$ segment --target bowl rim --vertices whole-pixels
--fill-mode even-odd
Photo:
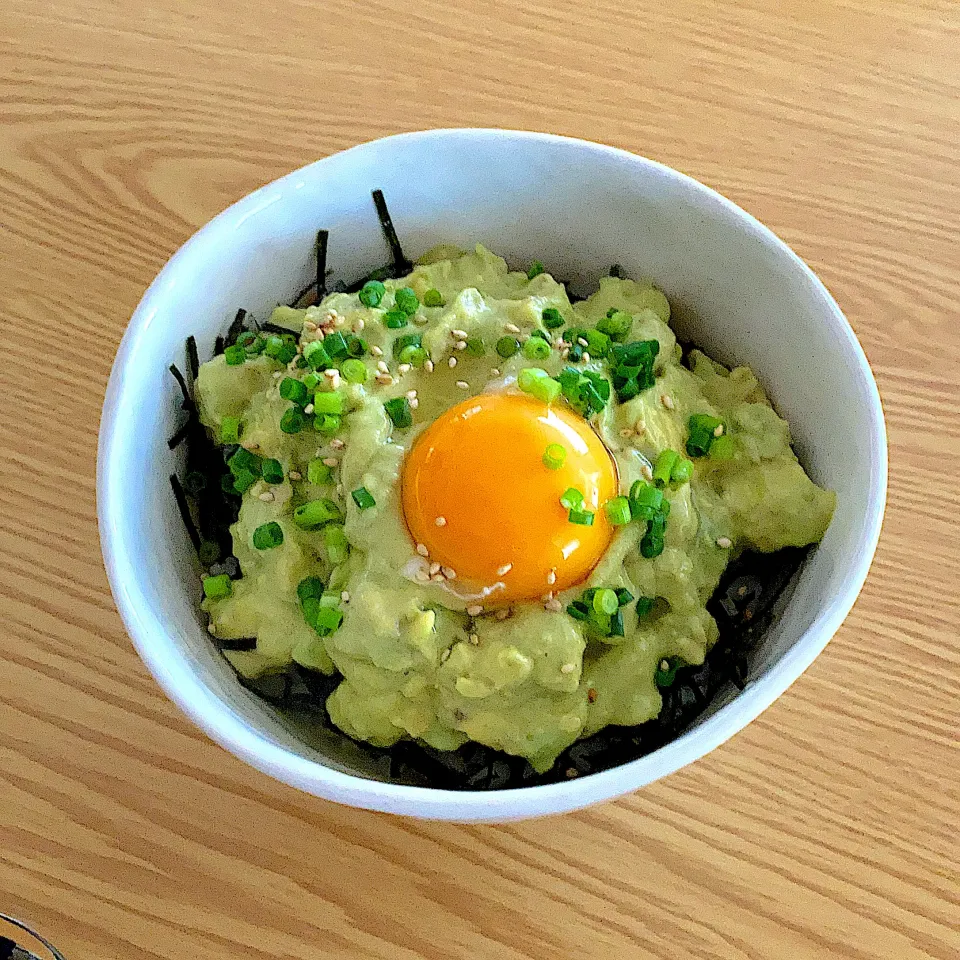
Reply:
[[[248,194],[205,224],[170,258],[144,294],[125,331],[110,374],[100,423],[97,463],[97,516],[104,562],[113,597],[125,627],[139,655],[167,696],[210,738],[258,770],[313,795],[360,808],[430,819],[466,822],[500,821],[565,812],[628,793],[675,771],[710,752],[754,720],[802,674],[825,647],[851,609],[865,581],[880,537],[887,487],[887,439],[880,395],[865,353],[840,308],[819,277],[781,238],[736,204],[701,182],[661,163],[610,145],[547,133],[491,128],[442,128],[398,134],[365,142],[302,166]],[[127,554],[123,533],[111,523],[115,503],[123,494],[119,471],[115,469],[117,423],[126,366],[181,263],[209,234],[238,226],[250,213],[263,208],[275,192],[335,157],[377,149],[390,142],[443,140],[452,137],[467,139],[511,139],[561,145],[647,167],[735,218],[746,232],[793,263],[809,279],[856,364],[850,373],[859,377],[869,416],[870,472],[865,521],[843,589],[826,604],[786,654],[711,717],[651,754],[595,774],[552,784],[491,791],[458,791],[386,783],[335,770],[318,759],[307,759],[291,752],[253,726],[200,680],[177,649],[157,612],[128,584],[136,584],[136,574]]]

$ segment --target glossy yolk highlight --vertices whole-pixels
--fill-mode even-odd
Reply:
[[[602,507],[618,491],[615,463],[599,438],[581,417],[563,407],[547,405],[525,394],[493,393],[476,396],[448,410],[421,435],[405,460],[402,476],[402,502],[405,519],[414,541],[427,547],[430,560],[454,569],[464,590],[501,584],[487,599],[493,603],[539,597],[577,584],[587,576],[609,545],[613,532]],[[584,494],[584,509],[595,512],[593,526],[573,525],[559,499],[572,486]],[[556,471],[544,466],[543,455],[548,444],[560,444],[567,450],[564,464]]]

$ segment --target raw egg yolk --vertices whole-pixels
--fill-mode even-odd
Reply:
[[[402,475],[402,503],[406,523],[416,544],[426,546],[429,560],[454,570],[463,590],[494,587],[486,601],[494,603],[536,598],[576,585],[586,577],[608,547],[613,532],[602,505],[617,494],[617,469],[608,451],[586,421],[565,407],[548,405],[527,395],[510,393],[481,394],[452,407],[425,430],[405,459]],[[559,498],[571,487],[584,494],[583,510],[595,513],[592,526],[572,523]],[[546,447],[557,443],[567,452],[561,467],[551,470],[544,462]]]

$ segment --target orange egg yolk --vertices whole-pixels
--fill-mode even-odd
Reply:
[[[576,585],[589,574],[609,545],[613,532],[602,505],[617,494],[616,464],[597,435],[581,417],[562,406],[550,406],[525,394],[492,393],[475,396],[448,410],[422,433],[405,459],[402,475],[402,503],[406,523],[415,542],[428,548],[429,560],[453,569],[463,592],[493,587],[486,600],[493,604],[535,598]],[[584,494],[583,509],[595,513],[592,527],[571,522],[559,498],[571,487]],[[550,444],[560,444],[567,453],[561,467],[550,470],[542,457]]]

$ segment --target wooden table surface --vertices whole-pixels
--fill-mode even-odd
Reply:
[[[960,192],[960,8],[955,0],[530,1],[374,0],[4,0],[0,8],[0,309],[4,362],[0,531],[0,693],[0,908],[40,927],[72,960],[164,958],[511,958],[847,958],[913,960],[958,957],[958,677],[960,602],[960,324],[957,311]],[[224,206],[289,169],[367,139],[404,130],[450,125],[525,127],[600,140],[650,156],[694,175],[746,207],[791,243],[829,285],[859,335],[881,384],[890,435],[890,504],[879,552],[863,596],[834,641],[800,681],[744,733],[693,766],[624,800],[553,820],[483,828],[419,823],[334,806],[270,781],[206,740],[165,699],[134,653],[111,602],[98,548],[94,481],[97,423],[108,372],[127,319],[150,280],[179,245]]]

